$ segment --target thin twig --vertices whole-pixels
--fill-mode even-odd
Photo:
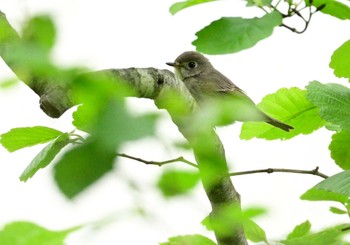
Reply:
[[[278,1],[275,5],[274,4],[275,8],[277,8],[281,1],[282,0],[278,0]]]
[[[302,174],[306,174],[315,175],[325,179],[329,177],[328,176],[320,172],[319,171],[319,167],[314,168],[316,169],[310,170],[303,170],[291,169],[271,168],[263,169],[246,171],[229,173],[229,176],[235,176],[252,174],[261,173],[270,173],[268,174],[280,172],[289,173]],[[193,167],[198,168],[198,166],[194,163],[188,160],[181,156],[181,157],[176,158],[164,161],[150,161],[135,157],[122,153],[121,154],[117,154],[118,156],[123,157],[137,161],[147,164],[152,165],[162,166],[166,164],[177,162],[182,162]]]
[[[263,169],[246,171],[239,172],[235,172],[228,174],[231,176],[245,175],[249,174],[262,173],[267,173],[269,174],[277,172],[291,173],[300,174],[309,174],[318,176],[325,179],[329,177],[328,176],[318,171],[319,169],[319,167],[314,168],[316,169],[310,170],[304,170],[290,169],[272,168]]]
[[[187,160],[183,157],[180,157],[164,161],[150,161],[146,160],[136,157],[134,157],[123,153],[121,154],[117,154],[118,156],[131,159],[137,161],[147,164],[152,165],[162,166],[166,164],[177,162],[182,162],[193,167],[198,168],[198,166],[194,163],[191,162]]]
[[[313,14],[319,11],[317,7],[316,11],[312,12],[312,6],[308,6],[306,5],[299,8],[300,4],[305,1],[301,0],[298,4],[294,4],[293,2],[288,2],[288,8],[287,13],[283,13],[282,11],[277,8],[279,4],[282,1],[278,1],[275,5],[271,4],[269,5],[270,9],[277,12],[281,15],[283,19],[292,17],[296,15],[297,16],[304,22],[304,27],[302,30],[298,30],[297,28],[290,26],[284,23],[283,22],[280,26],[285,28],[295,33],[300,34],[304,33],[307,30],[311,20]],[[309,15],[307,19],[304,17],[301,12],[308,7],[309,11]],[[262,9],[265,13],[268,13],[264,8],[260,7],[258,8]],[[323,6],[319,9],[321,9],[325,6]]]
[[[260,6],[258,7],[266,13],[264,14],[266,14],[270,13],[262,6]]]

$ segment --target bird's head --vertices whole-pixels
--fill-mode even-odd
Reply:
[[[174,62],[167,62],[166,64],[175,68],[175,74],[182,80],[183,80],[189,77],[193,77],[205,71],[210,67],[212,67],[208,59],[201,54],[197,52],[193,51],[187,51],[178,56]]]

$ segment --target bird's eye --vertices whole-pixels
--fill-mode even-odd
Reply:
[[[193,61],[191,61],[188,63],[188,67],[191,68],[191,69],[196,67],[197,65],[197,63]]]

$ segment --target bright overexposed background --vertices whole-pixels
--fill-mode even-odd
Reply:
[[[96,184],[72,201],[67,199],[60,193],[53,180],[50,167],[40,171],[26,183],[19,182],[19,175],[43,146],[36,146],[10,154],[4,148],[0,148],[0,226],[15,220],[27,220],[52,229],[63,229],[82,224],[87,224],[84,228],[67,239],[67,244],[74,245],[144,244],[149,245],[164,241],[170,236],[199,233],[214,237],[198,223],[210,212],[209,203],[203,190],[199,187],[189,195],[165,201],[155,187],[155,177],[161,174],[162,168],[150,166],[124,159],[119,159],[114,172],[108,174]],[[18,29],[27,17],[45,12],[53,16],[58,28],[57,42],[53,54],[54,61],[61,66],[83,66],[95,70],[109,68],[148,67],[168,69],[164,62],[173,61],[182,51],[195,50],[191,43],[195,38],[195,32],[222,16],[234,16],[253,17],[262,13],[253,8],[247,9],[244,1],[219,1],[190,8],[173,16],[167,11],[175,0],[130,0],[126,1],[110,0],[0,0],[0,10],[4,12],[13,26]],[[348,33],[350,23],[317,13],[305,34],[298,35],[282,28],[276,28],[273,35],[250,49],[232,55],[208,56],[212,63],[257,102],[265,95],[283,87],[303,87],[312,80],[347,83],[336,78],[328,66],[332,52],[350,37]],[[329,203],[316,203],[299,200],[299,196],[322,179],[316,176],[275,173],[270,175],[262,174],[234,177],[233,182],[242,197],[242,207],[262,206],[268,208],[268,214],[255,220],[267,231],[268,238],[273,239],[283,238],[295,225],[309,219],[313,225],[314,231],[333,224],[347,221],[345,217],[338,217],[328,211]],[[287,141],[239,140],[240,122],[228,127],[217,129],[225,147],[232,172],[272,167],[310,170],[319,165],[321,172],[331,175],[340,171],[331,160],[328,148],[332,132],[322,129],[309,136],[300,136]],[[37,97],[26,85],[19,83],[16,87],[0,91],[0,135],[12,128],[39,125],[52,127],[67,132],[72,130],[71,117],[74,107],[58,119],[49,118],[40,110]],[[162,116],[156,137],[130,143],[124,147],[123,152],[150,160],[165,160],[183,155],[190,160],[194,160],[190,152],[181,152],[171,146],[173,141],[183,139],[165,112],[161,111]],[[151,100],[129,99],[128,104],[131,111],[137,113],[157,110]],[[14,75],[4,62],[0,59],[0,80],[12,79]],[[134,212],[139,207],[145,209],[148,215],[144,219]],[[129,188],[130,182],[135,186],[133,190]]]

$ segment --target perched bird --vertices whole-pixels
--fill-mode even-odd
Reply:
[[[198,52],[193,51],[189,51],[183,53],[176,58],[175,62],[167,62],[166,64],[175,68],[175,73],[178,78],[183,81],[189,91],[200,106],[217,99],[228,99],[230,106],[232,103],[232,112],[234,115],[234,120],[239,121],[263,121],[281,129],[285,131],[289,131],[294,128],[269,116],[257,108],[254,102],[247,96],[245,92],[238,87],[226,77],[212,66],[208,59]]]

